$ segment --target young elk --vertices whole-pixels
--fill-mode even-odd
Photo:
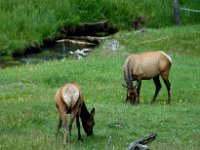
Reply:
[[[171,93],[170,91],[171,87],[169,79],[169,73],[172,63],[172,59],[167,54],[162,51],[158,51],[156,52],[146,52],[138,54],[133,54],[129,56],[128,56],[123,67],[124,77],[126,84],[127,85],[123,85],[127,88],[127,94],[126,101],[128,101],[129,100],[131,104],[139,103],[139,99],[140,91],[142,80],[146,80],[153,79],[156,89],[153,97],[151,102],[154,103],[159,92],[161,88],[161,84],[159,78],[159,76],[161,76],[167,88],[168,94],[168,104],[170,104],[171,100]],[[133,81],[137,80],[137,82],[136,86],[133,85]]]
[[[70,114],[69,130],[69,134],[68,145],[72,144],[71,143],[71,135],[72,125],[75,118],[76,118],[76,123],[78,130],[78,139],[81,143],[83,141],[81,136],[80,129],[80,124],[79,117],[80,117],[82,122],[83,128],[87,135],[88,136],[93,135],[93,129],[94,123],[95,125],[94,118],[95,108],[93,108],[91,112],[88,112],[88,111],[84,102],[83,95],[81,90],[79,86],[75,83],[68,83],[57,90],[55,97],[56,102],[56,106],[59,111],[59,120],[56,134],[56,138],[57,138],[59,130],[61,127],[63,121],[64,127],[64,137],[63,144],[66,145],[66,137],[67,123],[66,114]]]

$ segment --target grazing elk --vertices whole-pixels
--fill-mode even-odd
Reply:
[[[79,86],[75,83],[70,83],[66,84],[57,90],[55,97],[56,102],[56,106],[59,111],[59,120],[56,134],[56,138],[57,138],[59,130],[61,127],[63,122],[64,126],[64,137],[63,144],[66,145],[66,137],[67,123],[66,114],[70,114],[69,131],[68,145],[72,144],[71,143],[71,135],[72,125],[75,118],[76,118],[76,123],[78,130],[78,139],[81,143],[83,141],[81,136],[80,129],[80,124],[79,117],[80,117],[82,122],[83,128],[87,135],[88,136],[93,135],[93,129],[94,123],[95,125],[94,118],[95,108],[93,108],[91,112],[88,112],[83,98],[83,94]]]
[[[142,80],[146,80],[153,79],[156,89],[153,97],[151,102],[154,103],[159,92],[162,86],[161,85],[159,78],[159,76],[161,76],[167,88],[168,94],[168,104],[170,104],[171,100],[171,93],[170,91],[171,87],[169,79],[169,73],[172,63],[172,59],[167,54],[162,51],[156,51],[154,52],[145,52],[138,54],[133,54],[129,56],[128,57],[125,62],[123,67],[124,77],[126,85],[124,85],[127,89],[127,94],[126,101],[128,101],[129,100],[131,104],[139,103],[139,99],[140,91]],[[133,85],[133,81],[137,80],[137,82],[136,86]]]

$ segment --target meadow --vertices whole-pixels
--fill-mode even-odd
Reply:
[[[148,29],[148,32],[128,31],[121,31],[109,38],[119,40],[121,47],[120,51],[109,51],[104,49],[104,43],[95,49],[87,58],[80,60],[67,59],[58,61],[58,60],[33,65],[29,64],[25,65],[0,69],[0,149],[39,149],[65,149],[62,144],[63,136],[63,130],[61,130],[58,138],[55,142],[54,136],[58,119],[58,112],[55,106],[54,95],[58,87],[68,82],[76,82],[81,86],[84,93],[85,102],[89,110],[96,108],[94,132],[94,137],[87,137],[82,128],[81,131],[84,142],[83,144],[78,144],[76,124],[74,124],[72,132],[73,142],[71,149],[83,149],[88,150],[92,149],[99,150],[106,149],[108,144],[112,150],[125,149],[129,143],[148,134],[154,133],[158,134],[156,140],[149,144],[150,149],[179,149],[186,150],[190,149],[197,150],[200,148],[200,122],[199,118],[200,112],[200,95],[199,91],[200,85],[200,49],[200,25],[190,25],[192,26],[175,27],[171,27],[156,29]],[[153,95],[155,88],[152,80],[142,82],[140,105],[134,106],[125,102],[126,90],[120,84],[124,82],[122,71],[122,66],[127,56],[131,53],[136,53],[144,51],[152,51],[154,50],[163,50],[171,56],[173,63],[170,73],[170,79],[172,87],[172,104],[167,106],[167,91],[162,81],[162,88],[158,96],[155,104],[151,105],[150,101]]]

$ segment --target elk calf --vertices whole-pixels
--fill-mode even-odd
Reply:
[[[75,118],[76,118],[76,123],[78,131],[78,140],[82,142],[82,139],[80,131],[80,125],[79,116],[81,119],[84,130],[88,136],[93,135],[93,129],[94,123],[95,125],[94,118],[95,108],[93,108],[91,112],[88,112],[83,98],[83,94],[78,84],[74,83],[68,83],[57,90],[55,97],[56,102],[56,106],[59,111],[59,120],[56,134],[56,138],[57,138],[59,130],[61,127],[63,122],[64,128],[64,138],[63,142],[65,146],[66,144],[66,137],[67,123],[66,114],[70,114],[69,131],[69,136],[68,143],[70,146],[71,140],[71,135],[72,125]]]
[[[171,87],[169,79],[169,73],[172,63],[172,59],[167,54],[162,51],[157,51],[153,52],[145,52],[138,54],[133,54],[129,56],[128,57],[125,62],[123,67],[124,77],[126,85],[124,85],[127,89],[127,94],[126,101],[128,101],[129,100],[132,104],[137,103],[139,103],[139,99],[140,91],[142,80],[146,80],[153,79],[156,89],[153,97],[151,102],[154,103],[159,92],[161,88],[161,84],[159,78],[159,76],[161,76],[167,88],[168,94],[168,104],[170,104],[171,100]],[[136,79],[137,83],[134,87],[133,83]]]

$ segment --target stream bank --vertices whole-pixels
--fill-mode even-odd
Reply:
[[[37,46],[33,44],[29,46],[25,49],[23,53],[14,53],[13,56],[13,60],[11,61],[0,62],[0,68],[4,68],[9,66],[13,66],[30,63],[35,64],[40,62],[52,60],[57,59],[62,59],[74,54],[76,57],[77,53],[82,53],[84,58],[85,54],[90,52],[103,40],[107,39],[108,36],[118,32],[118,29],[109,26],[107,20],[103,21],[90,23],[84,23],[79,25],[75,28],[68,27],[64,27],[59,31],[59,35],[55,37],[47,38],[49,39],[44,39],[41,45]]]

